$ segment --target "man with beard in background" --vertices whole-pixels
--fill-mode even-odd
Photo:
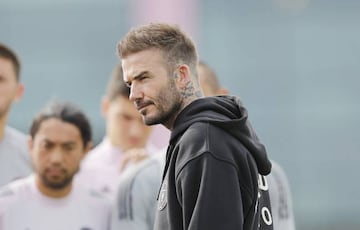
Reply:
[[[50,229],[57,230],[72,229],[76,230],[107,229],[110,219],[110,203],[98,194],[88,191],[72,183],[74,174],[78,171],[81,160],[90,149],[92,145],[92,139],[91,127],[86,116],[76,107],[67,103],[52,103],[46,107],[34,118],[30,130],[30,138],[28,144],[35,173],[29,177],[15,181],[0,189],[0,230],[6,230],[23,229],[46,230]]]

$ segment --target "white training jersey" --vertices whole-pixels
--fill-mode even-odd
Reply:
[[[2,188],[0,192],[0,230],[91,230],[108,230],[111,216],[110,202],[100,195],[86,191],[79,187],[73,186],[72,190],[69,195],[63,198],[51,198],[44,195],[39,191],[35,183],[35,175],[15,181]]]
[[[27,148],[27,139],[26,135],[15,129],[8,126],[5,128],[4,137],[0,141],[0,187],[8,183],[17,179],[25,177],[31,174],[32,168],[30,162],[30,157]]]
[[[86,187],[92,190],[97,191],[104,194],[110,198],[114,198],[118,178],[121,173],[120,167],[123,159],[124,153],[118,148],[112,145],[106,137],[101,143],[90,152],[88,154],[82,162],[81,165],[80,170],[75,177],[74,182]],[[145,148],[150,153],[157,151],[155,148],[150,145]]]

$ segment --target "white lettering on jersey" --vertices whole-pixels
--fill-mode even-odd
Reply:
[[[272,218],[271,213],[267,207],[263,207],[261,211],[261,217],[263,220],[265,224],[270,225],[272,224]]]
[[[259,189],[264,190],[262,191],[267,191],[269,188],[268,183],[265,177],[265,176],[259,174],[259,181],[258,179],[259,183]]]
[[[259,186],[258,195],[258,200],[261,199],[261,203],[260,210],[261,208],[261,213],[260,217],[262,221],[260,221],[259,224],[259,228],[262,229],[266,229],[270,228],[272,229],[273,220],[272,219],[272,215],[270,209],[271,206],[268,193],[269,187],[267,180],[265,176],[259,174],[258,177],[258,188]],[[264,224],[270,227],[266,227],[262,224]],[[264,223],[260,224],[262,222]]]

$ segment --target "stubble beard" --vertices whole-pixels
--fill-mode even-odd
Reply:
[[[153,117],[150,117],[144,116],[144,121],[146,125],[149,125],[162,124],[166,126],[173,121],[179,112],[182,106],[182,99],[181,95],[177,90],[174,81],[170,80],[168,84],[161,89],[156,99],[156,105],[154,102],[154,105],[158,111],[157,110],[157,115]]]
[[[47,177],[46,172],[45,172],[40,175],[41,180],[44,185],[48,188],[55,190],[59,190],[63,189],[72,183],[73,178],[75,174],[76,173],[73,173],[69,174],[65,169],[63,172],[63,179],[59,181],[54,181]],[[76,171],[78,171],[77,169]]]

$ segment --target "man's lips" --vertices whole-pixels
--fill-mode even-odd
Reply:
[[[64,174],[64,170],[60,168],[48,168],[46,171],[46,173],[50,176],[59,176],[63,174]]]
[[[152,103],[150,102],[145,102],[143,103],[137,103],[136,106],[137,110],[140,111],[144,109],[146,107],[150,105],[152,105]]]

